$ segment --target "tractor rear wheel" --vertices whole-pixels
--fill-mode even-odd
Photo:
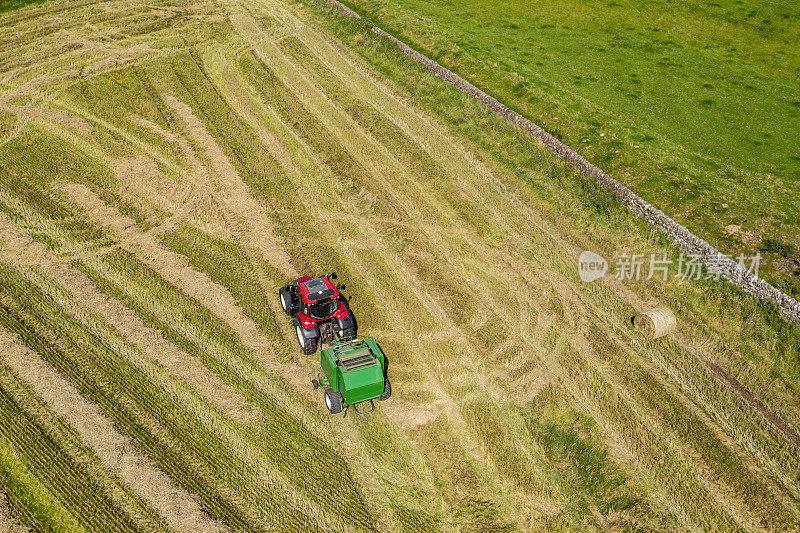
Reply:
[[[291,316],[291,296],[286,288],[282,287],[279,291],[279,296],[281,304],[283,310],[287,315]]]
[[[356,335],[355,326],[348,328],[339,331],[339,335],[342,340],[351,340],[355,339]]]
[[[383,401],[388,399],[391,395],[391,385],[388,379],[386,381],[385,379],[384,390],[384,394],[378,398],[379,401]]]
[[[296,333],[299,344],[305,355],[310,355],[314,354],[317,350],[317,339],[315,338],[309,339],[304,337],[302,326],[298,324],[296,327]]]
[[[332,389],[325,389],[325,400],[326,406],[331,414],[337,414],[341,412],[343,408],[343,398],[340,392],[336,391]]]

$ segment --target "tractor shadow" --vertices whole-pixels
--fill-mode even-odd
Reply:
[[[357,318],[356,314],[352,310],[350,303],[350,298],[345,296],[342,292],[346,287],[345,285],[341,285],[339,289],[340,293],[340,299],[344,304],[346,306],[349,313],[352,317],[354,326],[357,333],[358,331],[358,327],[359,327]]]

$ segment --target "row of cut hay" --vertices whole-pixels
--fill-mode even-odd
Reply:
[[[437,203],[446,207],[451,224],[476,230],[480,235],[491,226],[484,206],[467,197],[460,186],[459,178],[450,174],[450,169],[446,168],[433,159],[426,146],[410,136],[406,131],[378,108],[378,103],[361,100],[356,93],[348,87],[348,82],[339,76],[308,49],[304,42],[294,37],[287,37],[279,42],[282,50],[295,67],[303,71],[316,86],[366,132],[387,149],[393,158],[417,180],[426,184],[431,197],[436,199]]]
[[[280,49],[268,38],[255,38],[252,44],[258,57],[275,75],[331,133],[333,137],[346,144],[352,156],[372,174],[390,195],[390,201],[394,202],[404,215],[420,221],[444,223],[444,213],[435,204],[428,191],[421,187],[418,181],[402,167],[382,145],[355,124],[350,117],[313,84],[306,75],[281,54]],[[398,182],[405,185],[401,195],[384,186],[386,182]],[[234,26],[242,25],[246,27],[249,22],[241,18],[234,18]]]
[[[424,180],[434,193],[442,192],[444,199],[437,197],[443,212],[458,212],[462,218],[450,216],[460,228],[474,229],[477,239],[489,226],[488,222],[480,216],[482,209],[472,205],[452,188],[452,180],[443,174],[443,169],[437,165],[427,153],[422,149],[395,124],[371,107],[358,101],[353,94],[343,89],[341,80],[333,78],[330,72],[308,52],[302,43],[288,39],[281,40],[282,47],[286,48],[296,67],[302,64],[311,77],[338,106],[347,111],[358,124],[372,135],[412,174],[418,179]],[[455,286],[450,286],[445,301],[452,305],[450,310],[457,315],[459,325],[463,324],[472,314],[464,315],[462,311],[477,307],[469,301],[469,294],[460,290]],[[445,246],[455,250],[462,246],[462,239],[447,239]],[[390,224],[380,224],[382,230],[396,231],[397,227]],[[463,217],[463,209],[471,214],[469,224]],[[451,263],[454,254],[445,253]],[[420,236],[416,234],[412,240],[419,240]],[[434,227],[436,231],[444,227]],[[476,284],[471,283],[472,290]],[[416,247],[412,243],[411,250]],[[438,244],[439,252],[442,244]],[[406,254],[406,260],[411,256]],[[402,184],[398,188],[402,190]]]
[[[54,226],[43,225],[40,229],[44,229],[42,230],[47,231],[48,227],[49,228]],[[233,467],[232,470],[236,471],[241,469],[238,467]],[[59,237],[63,238],[63,235],[59,236],[55,237],[60,240]],[[284,507],[289,508],[288,506],[279,506],[279,508],[280,508]],[[181,434],[179,433],[183,433],[179,431],[175,433]],[[190,430],[189,434],[193,434]],[[209,435],[209,439],[210,441],[210,437]],[[266,499],[265,499],[265,500],[269,501]]]
[[[75,447],[74,435],[59,434],[28,408],[37,404],[37,399],[6,365],[0,371],[0,409],[3,421],[0,427],[7,446],[7,459],[17,463],[17,468],[8,468],[4,481],[13,506],[20,503],[28,525],[42,524],[63,514],[56,510],[63,505],[64,521],[70,516],[85,528],[112,531],[136,531],[141,526],[163,529],[163,524],[153,520],[154,512],[145,506],[134,510],[148,521],[141,522],[114,498],[106,477],[97,471],[99,467],[84,456],[72,454],[70,448]],[[38,484],[55,500],[50,511],[37,510],[36,500],[48,499],[43,495],[29,502],[23,495]],[[4,329],[14,323],[11,318],[17,310],[6,308],[4,303],[2,320]],[[20,469],[37,480],[24,483]],[[68,444],[64,442],[65,437],[73,441]]]
[[[53,440],[58,443],[73,460],[84,468],[109,495],[117,506],[147,529],[164,530],[168,529],[167,525],[149,500],[143,497],[116,472],[109,470],[103,458],[99,456],[96,450],[86,444],[81,435],[63,415],[63,405],[53,405],[37,392],[42,386],[56,388],[49,379],[38,383],[30,382],[31,369],[36,366],[28,364],[30,360],[39,357],[30,352],[30,358],[20,356],[28,350],[20,344],[9,349],[7,356],[13,355],[13,361],[6,361],[7,367],[4,372],[3,388],[16,399],[16,404],[22,407],[35,420],[37,425],[47,430]],[[6,342],[18,342],[17,337],[3,329]],[[21,360],[25,365],[19,367]]]
[[[193,417],[165,391],[157,387],[126,360],[112,352],[109,347],[37,289],[20,278],[15,280],[15,297],[27,316],[26,320],[16,316],[7,326],[21,337],[24,342],[75,384],[83,394],[113,420],[119,430],[133,439],[136,445],[179,483],[199,496],[204,507],[211,515],[237,527],[252,527],[255,523],[231,501],[225,477],[231,473],[242,475],[247,470],[244,464],[233,458],[229,446],[221,444],[218,437],[205,429],[201,421]]]
[[[391,281],[390,279],[389,281]]]
[[[234,423],[228,420],[203,397],[192,393],[187,387],[169,380],[162,368],[147,360],[136,350],[114,335],[99,317],[94,317],[79,308],[56,288],[50,285],[48,293],[63,307],[85,324],[116,353],[126,358],[143,372],[157,385],[166,391],[200,422],[208,432],[218,436],[221,445],[230,450],[233,458],[242,462],[241,466],[232,464],[226,469],[234,469],[235,475],[226,472],[227,476],[222,478],[230,484],[229,490],[245,491],[253,496],[243,498],[252,506],[257,507],[259,513],[271,512],[278,523],[292,524],[304,519],[299,511],[305,512],[310,516],[322,519],[321,513],[299,497],[288,482],[279,475],[275,475],[269,466],[274,459],[269,453],[265,453],[251,445],[247,434]],[[269,493],[261,489],[261,484],[269,486]],[[261,508],[265,503],[270,508]],[[329,523],[324,527],[335,527]],[[47,282],[41,281],[47,287]],[[297,511],[293,508],[302,508]]]
[[[226,328],[220,325],[218,319],[207,313],[181,313],[180,296],[159,294],[153,291],[153,287],[135,289],[136,271],[148,271],[151,279],[148,281],[162,284],[162,291],[169,285],[158,281],[154,274],[128,254],[114,261],[110,258],[103,262],[90,262],[80,265],[103,290],[131,305],[131,298],[138,298],[139,302],[149,302],[157,307],[161,315],[169,315],[175,322],[171,326],[189,330],[191,341],[184,340],[178,344],[189,353],[196,356],[201,356],[213,371],[217,371],[224,380],[238,389],[251,401],[259,405],[263,413],[268,413],[271,419],[280,415],[280,410],[271,398],[254,399],[252,396],[256,391],[252,384],[246,387],[241,377],[238,383],[230,380],[231,369],[222,370],[218,362],[212,364],[221,353],[231,358],[231,345],[237,348],[235,337],[232,333],[226,332]],[[205,440],[213,442],[211,435],[227,437],[228,444],[222,445],[222,449],[231,449],[244,458],[249,458],[254,453],[260,457],[259,462],[266,461],[280,469],[286,469],[288,464],[293,464],[290,456],[277,461],[276,457],[284,457],[273,449],[278,439],[274,437],[269,443],[273,446],[264,448],[255,447],[250,450],[255,435],[266,429],[262,427],[251,433],[244,429],[231,435],[230,428],[226,429],[227,423],[217,423],[204,432],[211,432],[205,436]],[[277,494],[269,496],[262,494],[257,498],[254,496],[262,492],[258,487],[258,481],[254,479],[245,484],[245,479],[238,478],[239,474],[249,476],[253,469],[231,464],[219,473],[235,476],[228,480],[229,487],[249,486],[255,500],[248,499],[252,505],[261,505],[271,502]],[[294,432],[287,424],[293,421],[290,417],[285,416],[276,422],[276,426],[269,434],[296,439],[300,438],[296,428]],[[205,412],[204,418],[218,418],[213,412],[199,406],[196,400],[189,402],[191,397],[173,392],[180,400],[185,409],[194,403],[196,409],[201,409],[198,414]],[[256,366],[239,363],[236,370],[240,374],[254,373]],[[292,508],[285,503],[277,507],[285,513]],[[108,268],[108,262],[127,274],[120,275],[117,270]],[[168,332],[168,327],[162,324],[150,324]],[[287,516],[284,521],[289,524],[298,519]],[[188,344],[192,341],[196,342],[201,339],[200,349],[196,344]],[[132,305],[131,307],[142,313],[140,306]],[[173,388],[162,382],[161,386],[169,390]],[[239,347],[232,352],[241,354],[243,350]],[[143,318],[149,323],[152,319],[145,314]],[[208,339],[209,332],[218,339]],[[297,474],[292,477],[295,483],[299,476]],[[278,513],[273,509],[271,513]],[[155,302],[168,302],[159,304]],[[262,397],[263,392],[258,391]],[[121,348],[114,350],[119,352]]]
[[[216,317],[168,284],[158,279],[155,273],[140,263],[130,254],[106,258],[102,264],[86,264],[85,271],[104,290],[138,312],[150,325],[163,331],[165,335],[188,353],[201,358],[207,366],[229,384],[244,394],[247,399],[259,407],[263,418],[256,428],[242,430],[268,452],[275,468],[284,471],[291,481],[307,491],[310,496],[321,504],[325,502],[326,486],[337,487],[344,499],[347,495],[345,488],[353,482],[347,479],[348,473],[337,454],[325,446],[277,403],[277,399],[292,401],[280,392],[279,380],[261,371],[258,362],[239,345],[234,333]],[[311,460],[320,466],[316,472],[307,472],[307,466]],[[359,498],[356,492],[351,498]]]

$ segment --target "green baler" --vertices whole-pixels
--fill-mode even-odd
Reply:
[[[391,396],[391,386],[386,376],[387,360],[374,339],[357,340],[336,342],[329,348],[322,350],[320,358],[321,370],[318,380],[313,381],[315,388],[320,386],[324,387],[325,402],[328,409],[332,414],[339,413],[348,406],[376,399],[383,401]]]

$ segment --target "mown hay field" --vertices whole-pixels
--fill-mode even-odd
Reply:
[[[579,281],[576,263],[580,251],[675,253],[554,156],[408,60],[356,22],[335,18],[325,5],[266,0],[244,3],[53,0],[0,15],[0,209],[0,527],[49,531],[484,530],[790,530],[800,528],[800,439],[798,435],[798,327],[720,281]],[[331,417],[311,385],[319,360],[301,355],[275,290],[299,274],[338,271],[364,336],[375,337],[389,357],[394,396],[368,416]],[[678,333],[651,342],[630,327],[633,314],[661,303],[678,314]]]

